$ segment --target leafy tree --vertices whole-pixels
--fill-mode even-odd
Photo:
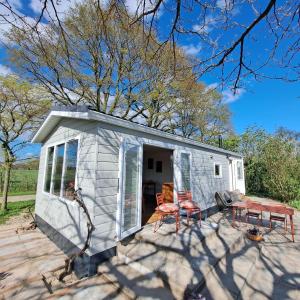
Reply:
[[[29,139],[31,133],[39,124],[42,118],[48,110],[50,102],[49,96],[41,86],[34,86],[14,76],[9,76],[7,77],[0,77],[0,145],[3,152],[4,181],[3,194],[3,198],[1,207],[2,211],[7,209],[7,199],[11,169],[16,159],[16,154],[21,148],[25,146]]]
[[[263,186],[264,186],[270,196],[277,198],[282,201],[288,202],[297,198],[300,197],[300,171],[299,156],[297,160],[294,144],[290,142],[286,142],[282,137],[276,136],[269,138],[265,145],[261,154],[261,162],[265,167],[266,171],[262,179]]]
[[[220,96],[214,91],[206,91],[205,85],[198,82],[193,70],[193,59],[186,56],[181,48],[174,48],[168,42],[162,48],[155,34],[146,29],[139,23],[133,24],[131,15],[127,11],[125,7],[114,1],[103,7],[95,1],[89,0],[79,4],[67,12],[62,22],[51,21],[42,29],[26,25],[14,27],[6,37],[12,42],[9,46],[12,61],[19,71],[32,80],[36,81],[47,89],[59,103],[64,105],[85,103],[89,105],[96,110],[106,114],[118,116],[124,119],[135,121],[151,127],[206,141],[219,134],[226,132],[229,127],[230,114],[227,106],[221,101]],[[148,32],[150,36],[144,36]]]
[[[271,197],[286,202],[296,199],[300,199],[300,153],[299,149],[298,133],[282,128],[279,129],[274,135],[268,134],[262,129],[255,127],[249,127],[239,138],[239,144],[237,148],[244,156],[246,180],[246,190],[250,193],[259,194]]]

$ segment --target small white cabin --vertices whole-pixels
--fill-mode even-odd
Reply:
[[[33,138],[32,142],[42,144],[41,150],[35,213],[39,228],[62,249],[67,253],[82,247],[87,234],[86,217],[76,202],[72,200],[70,191],[81,188],[82,198],[89,211],[95,229],[92,233],[90,246],[80,264],[85,276],[95,273],[97,264],[115,254],[116,243],[139,230],[150,221],[156,204],[155,193],[165,191],[170,201],[176,202],[176,191],[191,190],[193,198],[207,215],[217,211],[215,192],[238,189],[245,194],[243,159],[241,155],[228,151],[111,116],[106,115],[84,108],[78,108],[74,111],[66,110],[51,111],[43,124]]]

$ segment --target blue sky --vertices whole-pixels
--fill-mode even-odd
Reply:
[[[232,113],[232,121],[233,127],[238,134],[242,133],[247,127],[255,125],[263,128],[270,133],[274,132],[278,127],[282,126],[292,130],[300,131],[300,83],[290,83],[274,80],[266,80],[259,82],[249,78],[246,83],[237,95],[233,95],[231,90],[228,87],[221,91],[223,93]],[[201,55],[202,46],[196,38],[186,38],[179,41],[180,45],[190,54]],[[24,1],[14,0],[13,1],[18,9],[27,15],[34,16],[34,10],[38,11],[39,0]],[[6,58],[4,49],[0,47],[0,74],[8,74],[11,70]],[[38,155],[40,146],[32,145],[21,151],[21,156],[25,156]],[[212,75],[206,77],[206,84],[214,84],[219,81]],[[259,49],[267,48],[269,41],[266,37],[262,43],[255,46]],[[167,20],[167,14],[163,12],[161,18],[161,25],[165,27]],[[61,10],[65,10],[71,3],[62,1]],[[127,0],[134,10],[135,0]],[[254,47],[253,51],[258,50]],[[222,0],[217,1],[222,3]],[[244,18],[246,16],[240,15]]]

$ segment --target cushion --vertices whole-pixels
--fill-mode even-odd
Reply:
[[[228,204],[232,203],[232,200],[230,195],[228,191],[225,191],[224,194],[224,198],[227,204],[228,202]]]
[[[159,210],[163,212],[175,212],[179,211],[179,209],[177,205],[173,203],[164,203],[160,205],[155,209],[158,210]]]
[[[179,204],[181,208],[186,209],[199,209],[199,206],[194,201],[186,200],[185,201],[181,201]]]

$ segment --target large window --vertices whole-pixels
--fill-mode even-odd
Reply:
[[[74,140],[71,140],[65,143],[50,147],[49,146],[48,151],[47,160],[44,187],[44,191],[53,194],[57,196],[62,196],[65,198],[72,199],[75,188],[76,169],[77,163],[78,143],[78,139]]]
[[[237,161],[237,176],[238,180],[242,180],[243,178],[243,170],[242,163],[241,161]]]
[[[190,168],[190,154],[186,153],[181,153],[181,167],[182,185],[182,189],[186,191],[191,191],[191,187]]]

